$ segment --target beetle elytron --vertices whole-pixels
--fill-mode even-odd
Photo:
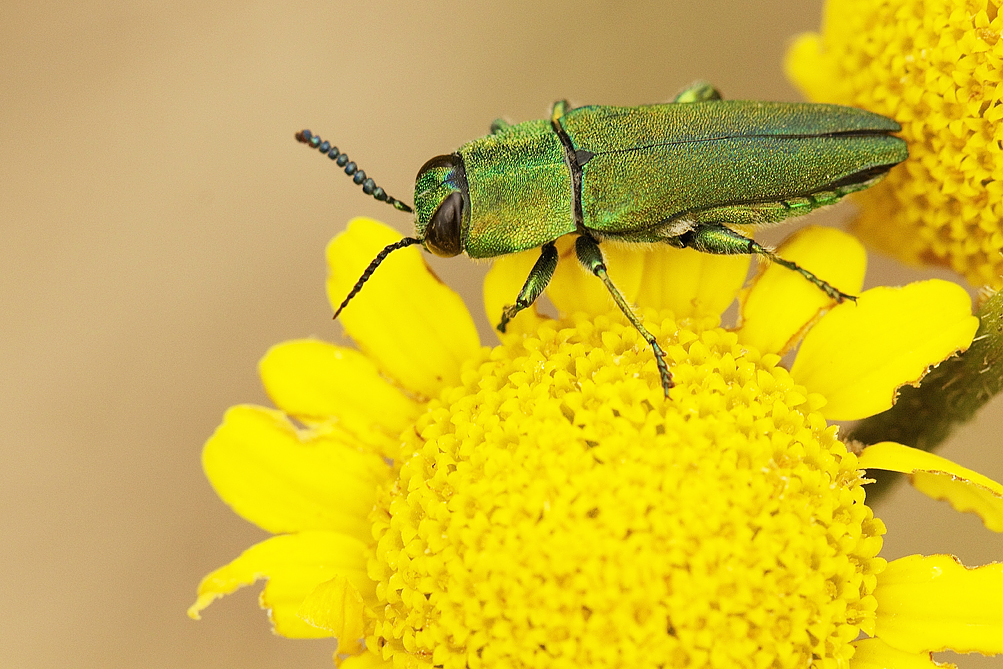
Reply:
[[[565,100],[555,104],[549,119],[513,124],[495,120],[488,135],[463,145],[453,154],[432,158],[417,172],[414,209],[390,196],[334,146],[305,130],[295,136],[335,160],[364,192],[402,211],[415,213],[416,235],[385,247],[371,263],[334,314],[336,318],[390,252],[418,243],[435,255],[450,257],[464,252],[472,258],[488,258],[539,247],[542,252],[514,303],[505,308],[498,329],[504,332],[508,322],[540,296],[552,277],[559,258],[553,241],[566,234],[576,234],[576,255],[584,267],[603,282],[619,308],[653,350],[665,397],[673,385],[662,349],[609,278],[598,243],[607,240],[641,243],[662,243],[714,254],[757,254],[797,272],[838,302],[853,298],[728,226],[762,225],[801,215],[875,184],[909,155],[904,140],[890,135],[901,127],[890,118],[858,109],[829,104],[725,101],[711,85],[699,81],[677,95],[673,103],[633,107],[586,106],[572,109]]]

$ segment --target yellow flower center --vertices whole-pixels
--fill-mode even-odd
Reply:
[[[910,158],[903,166],[892,170],[886,182],[858,196],[861,214],[854,227],[864,240],[911,264],[919,262],[949,266],[974,285],[1003,286],[1003,226],[1003,182],[1000,177],[1003,158],[1000,130],[1003,113],[999,92],[1003,79],[1003,18],[996,0],[913,1],[830,0],[826,5],[823,34],[802,35],[788,51],[788,73],[812,100],[863,107],[896,119],[902,126],[901,136],[908,142]]]
[[[369,568],[383,606],[367,639],[368,646],[398,666],[487,667],[780,667],[833,666],[851,655],[850,641],[873,626],[875,574],[885,563],[877,556],[884,527],[867,508],[856,463],[813,407],[820,400],[795,384],[776,358],[738,344],[735,335],[718,327],[717,319],[674,321],[668,313],[647,312],[644,323],[664,342],[676,386],[669,401],[663,400],[651,352],[618,314],[592,319],[583,315],[545,323],[536,334],[495,348],[465,368],[460,386],[444,392],[406,435],[397,480],[383,493],[373,517],[378,548]]]

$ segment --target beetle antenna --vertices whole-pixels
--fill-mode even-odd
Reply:
[[[346,174],[353,177],[353,183],[361,185],[364,193],[372,196],[377,200],[386,202],[401,211],[413,213],[413,209],[408,205],[388,195],[382,188],[377,186],[372,178],[367,178],[365,172],[359,169],[355,162],[350,162],[347,155],[339,152],[337,147],[315,135],[308,130],[304,129],[295,135],[296,140],[317,149],[336,163],[339,167],[343,167]]]
[[[336,320],[342,311],[348,304],[361,290],[363,286],[387,256],[392,252],[412,245],[421,243],[420,239],[407,237],[397,242],[388,245],[382,250],[377,255],[365,270],[348,295],[338,307],[333,317]]]

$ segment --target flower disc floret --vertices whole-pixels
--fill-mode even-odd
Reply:
[[[852,655],[851,641],[873,626],[875,602],[870,593],[885,562],[877,556],[884,527],[866,507],[857,464],[812,406],[820,400],[795,383],[774,354],[763,355],[718,326],[716,318],[673,320],[670,313],[649,311],[644,320],[666,345],[677,386],[670,402],[661,398],[655,365],[636,332],[616,315],[545,321],[534,334],[506,342],[465,366],[459,386],[445,391],[407,433],[398,478],[383,491],[372,520],[378,545],[369,569],[384,607],[366,644],[396,666],[489,667],[776,667],[833,666]]]
[[[825,419],[857,419],[891,407],[897,387],[920,379],[928,366],[970,345],[977,323],[963,288],[938,280],[860,292],[864,258],[848,235],[808,227],[778,249],[779,254],[859,295],[856,302],[833,305],[785,268],[769,266],[742,295],[739,327],[729,333],[717,326],[746,274],[746,260],[664,247],[640,253],[609,249],[610,275],[630,301],[649,307],[641,316],[666,352],[676,386],[665,400],[650,348],[611,306],[602,286],[575,264],[570,240],[558,240],[560,262],[548,294],[563,318],[554,321],[530,310],[520,313],[497,348],[482,348],[469,312],[409,248],[391,256],[356,299],[342,323],[363,352],[310,339],[285,342],[270,349],[261,363],[262,380],[277,408],[232,407],[203,450],[205,472],[223,500],[271,535],[203,578],[189,614],[196,619],[213,600],[265,578],[260,600],[280,635],[303,638],[336,637],[338,664],[344,669],[403,667],[821,667],[930,666],[929,651],[1003,653],[1003,571],[996,564],[974,569],[935,556],[886,562],[877,556],[884,527],[864,504],[862,468],[907,472],[924,493],[978,515],[993,529],[1003,528],[1003,486],[945,459],[889,442],[848,454]],[[329,245],[330,291],[337,305],[377,252],[401,237],[378,223],[359,219]],[[523,284],[537,253],[496,260],[485,282],[485,306],[493,323]],[[798,352],[789,372],[777,363],[796,346]]]
[[[949,266],[975,285],[1003,286],[1003,226],[1003,125],[1003,21],[998,0],[828,0],[821,33],[802,35],[788,51],[788,74],[811,100],[863,107],[898,120],[909,147],[910,160],[892,171],[885,182],[857,196],[863,207],[855,227],[861,236],[886,252],[908,262]]]

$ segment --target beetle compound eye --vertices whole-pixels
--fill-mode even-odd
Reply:
[[[454,168],[459,162],[458,157],[452,154],[436,156],[428,160],[420,169],[418,173],[419,177],[425,172],[429,171],[435,168],[440,168],[444,167],[449,168]]]
[[[458,192],[453,192],[440,204],[434,213],[426,232],[425,240],[428,249],[437,256],[450,257],[457,255],[462,251],[461,244],[461,226],[463,215],[463,196]]]
[[[555,104],[550,118],[513,125],[495,122],[490,136],[468,142],[451,154],[432,157],[420,168],[414,183],[414,209],[391,197],[335,147],[305,129],[296,139],[324,153],[370,196],[414,214],[415,235],[385,247],[365,271],[336,312],[348,305],[390,251],[416,244],[441,257],[493,258],[537,247],[543,248],[515,303],[503,309],[499,330],[540,296],[553,275],[559,257],[553,242],[570,232],[577,235],[576,252],[581,263],[604,284],[618,307],[653,351],[665,398],[673,385],[664,352],[609,276],[597,241],[604,239],[630,244],[661,243],[719,255],[756,254],[798,273],[837,303],[852,298],[800,266],[778,256],[730,227],[768,224],[811,211],[871,185],[909,156],[905,141],[891,134],[903,129],[897,121],[866,111],[830,104],[727,101],[710,85],[699,81],[681,92],[671,104],[624,107],[587,106],[573,109],[564,100]]]

